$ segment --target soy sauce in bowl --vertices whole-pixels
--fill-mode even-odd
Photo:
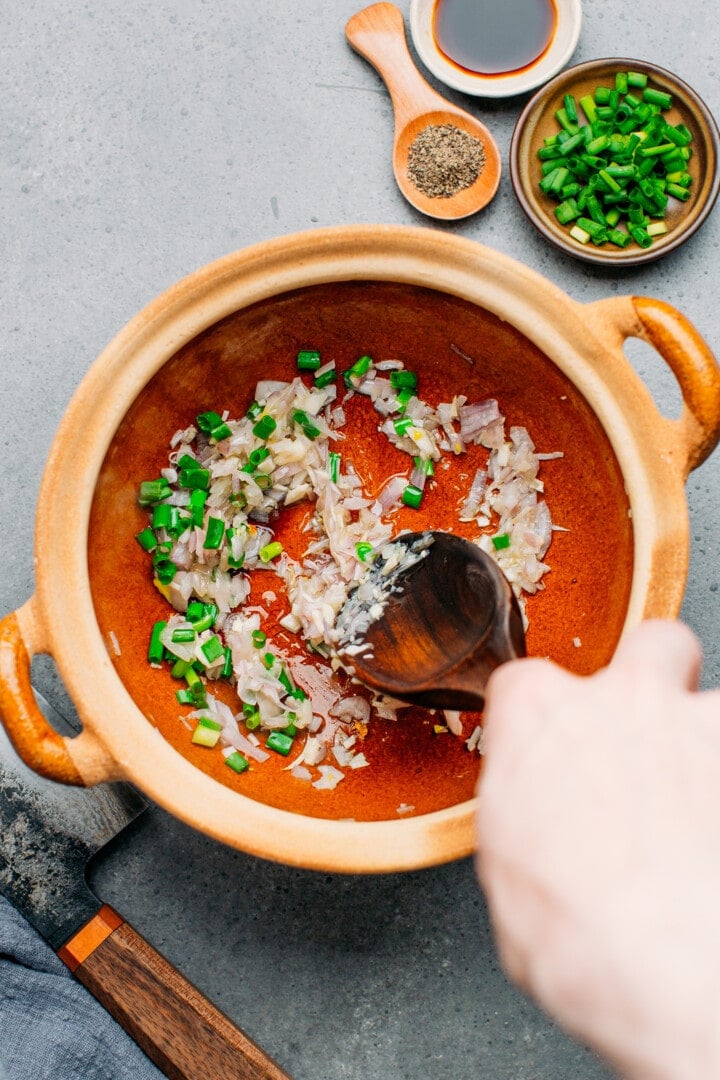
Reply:
[[[550,46],[556,29],[557,13],[554,0],[452,0],[436,0],[432,19],[433,32],[437,45],[446,58],[465,71],[482,75],[501,75],[522,70],[536,62]]]

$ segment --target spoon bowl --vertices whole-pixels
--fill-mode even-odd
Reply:
[[[405,198],[417,209],[428,216],[442,220],[456,220],[473,214],[488,204],[497,191],[501,172],[501,160],[497,144],[486,127],[471,114],[455,106],[435,91],[418,72],[408,50],[402,13],[393,3],[381,2],[372,5],[355,14],[346,25],[346,37],[351,46],[374,66],[386,84],[393,104],[395,122],[393,156],[393,170],[398,185]],[[409,171],[410,146],[425,128],[450,125],[479,140],[484,152],[484,162],[478,176],[473,183],[449,196],[428,196],[412,180]]]
[[[508,582],[496,562],[474,543],[447,532],[405,533],[393,540],[414,552],[421,548],[415,561],[387,572],[381,555],[374,565],[368,578],[382,596],[382,612],[366,627],[353,634],[351,618],[344,618],[354,598],[352,593],[340,615],[339,626],[351,624],[337,651],[353,669],[356,677],[371,688],[412,704],[435,708],[482,710],[484,706],[484,690],[490,674],[499,664],[525,655],[525,642],[521,612]]]

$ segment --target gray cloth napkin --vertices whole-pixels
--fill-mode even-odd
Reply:
[[[0,895],[0,1080],[162,1080],[163,1075],[100,1005],[71,974],[50,948],[9,903]]]

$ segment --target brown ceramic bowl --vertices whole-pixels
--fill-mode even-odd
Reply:
[[[565,458],[543,465],[547,498],[555,520],[570,531],[556,534],[550,549],[547,588],[529,600],[529,650],[584,674],[608,663],[625,628],[648,616],[676,616],[682,601],[689,547],[684,480],[714,447],[720,430],[720,373],[707,347],[680,312],[655,299],[623,297],[582,306],[522,264],[467,240],[423,229],[360,226],[320,230],[267,242],[221,259],[177,284],[137,316],[106,349],[78,388],[56,437],[43,479],[36,535],[37,589],[33,598],[0,622],[0,713],[19,753],[36,771],[65,782],[91,784],[118,777],[130,780],[162,806],[195,827],[237,848],[286,863],[336,871],[377,872],[434,864],[467,854],[473,847],[474,788],[481,760],[448,735],[432,739],[428,717],[412,713],[395,723],[374,719],[364,748],[372,766],[348,777],[334,792],[318,792],[272,763],[236,777],[215,753],[193,746],[179,717],[170,676],[147,665],[148,626],[167,612],[134,535],[145,521],[136,504],[137,485],[165,461],[170,434],[207,407],[245,410],[258,376],[289,376],[298,348],[315,344],[342,367],[363,353],[404,358],[417,371],[428,399],[446,399],[454,393],[497,396],[510,423],[525,424],[541,450],[563,450]],[[52,653],[85,727],[80,737],[66,740],[53,731],[35,707],[29,680],[30,658],[36,652]],[[663,418],[621,350],[629,335],[651,342],[676,374],[685,403],[679,420]],[[359,470],[377,481],[398,466],[367,419],[356,431],[352,450]],[[419,513],[406,508],[399,526],[444,526],[458,496],[449,482]],[[298,542],[296,521],[282,534],[289,547]],[[411,814],[397,814],[401,804],[415,808]]]
[[[646,61],[624,58],[609,58],[590,61],[568,68],[548,83],[531,98],[517,121],[510,148],[510,176],[516,196],[528,219],[548,241],[567,254],[590,263],[627,266],[650,262],[677,248],[696,232],[713,208],[720,186],[718,167],[720,140],[716,123],[708,108],[692,88],[672,73]],[[565,94],[574,94],[576,101],[602,84],[613,88],[615,75],[618,71],[637,71],[648,75],[650,85],[672,95],[673,107],[664,114],[671,124],[684,123],[693,135],[688,171],[692,178],[691,197],[686,203],[670,198],[665,222],[669,231],[655,238],[651,247],[643,249],[633,242],[623,249],[607,243],[596,246],[591,242],[581,244],[569,235],[569,226],[559,225],[554,212],[558,202],[540,192],[541,162],[536,155],[546,138],[560,130],[554,113],[562,107]]]

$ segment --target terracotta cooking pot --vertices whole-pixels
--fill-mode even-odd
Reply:
[[[415,868],[467,855],[473,848],[473,792],[481,759],[451,734],[432,737],[432,718],[416,709],[393,720],[373,719],[364,748],[372,767],[355,771],[333,791],[320,791],[288,774],[281,759],[237,776],[217,753],[192,745],[167,673],[147,665],[148,628],[169,609],[152,584],[147,557],[133,538],[147,519],[136,500],[138,485],[166,464],[169,437],[207,408],[243,416],[258,378],[292,378],[297,349],[316,346],[342,370],[362,354],[403,360],[418,373],[423,398],[436,403],[464,393],[471,401],[496,396],[510,424],[524,424],[541,452],[563,451],[564,458],[543,461],[541,476],[554,521],[568,531],[554,533],[545,590],[528,599],[528,649],[586,674],[608,663],[624,630],[644,618],[678,615],[688,567],[688,518],[683,482],[714,448],[720,431],[720,370],[705,343],[681,314],[660,300],[629,296],[580,305],[528,268],[473,242],[434,231],[390,226],[361,226],[320,230],[270,241],[221,259],[175,285],[134,318],[106,349],[81,384],[56,435],[41,488],[36,529],[36,595],[0,623],[0,711],[14,745],[28,765],[59,782],[86,784],[128,778],[164,808],[211,836],[251,853],[291,864],[334,871],[373,872]],[[42,651],[52,654],[85,727],[77,738],[64,738],[49,727],[34,703],[29,674],[31,656]],[[663,418],[622,352],[623,341],[632,335],[651,343],[674,372],[684,399],[679,419]],[[377,416],[358,413],[345,447],[370,489],[401,468],[400,455],[376,434]],[[404,508],[396,517],[397,528],[454,528],[458,491],[441,477],[420,511]],[[283,529],[286,547],[300,555],[304,507]]]

